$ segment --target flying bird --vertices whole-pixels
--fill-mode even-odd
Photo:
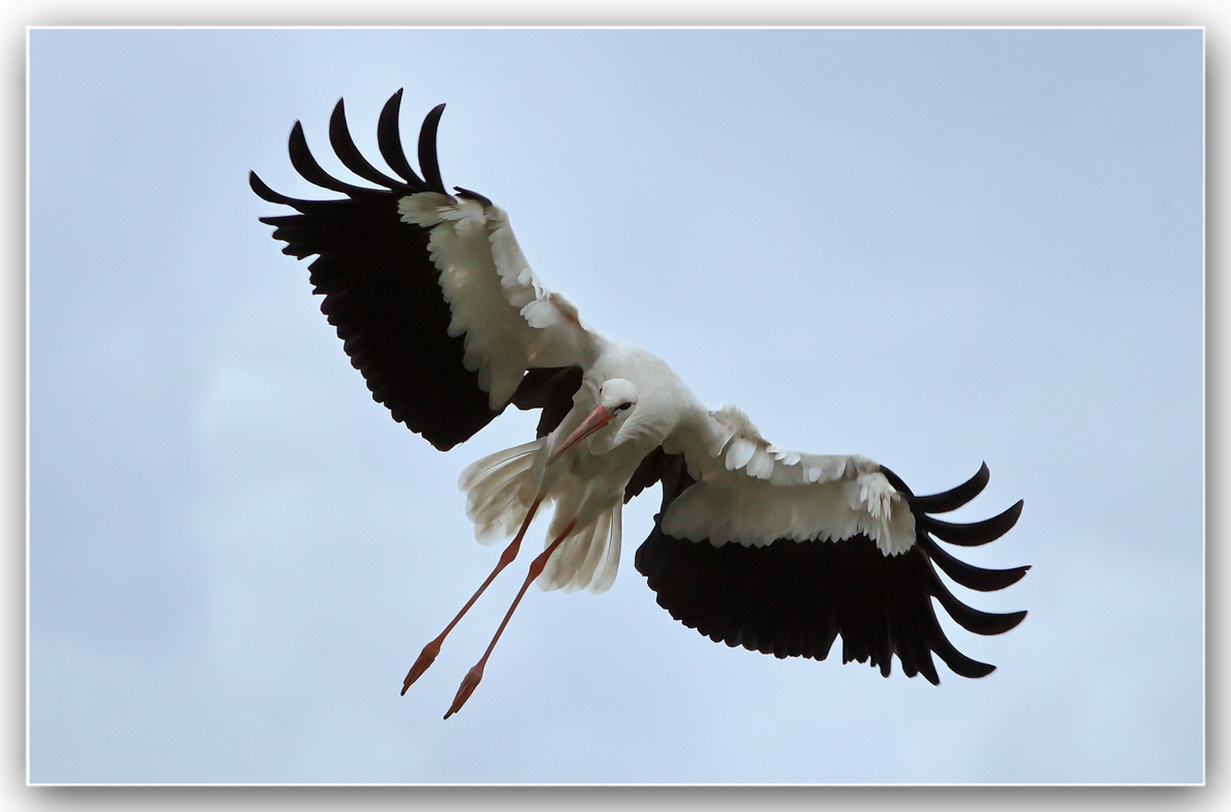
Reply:
[[[661,358],[592,329],[567,299],[543,285],[524,258],[505,211],[482,194],[459,187],[445,189],[435,146],[444,104],[428,112],[418,135],[418,173],[405,155],[399,124],[401,89],[383,106],[375,134],[385,170],[374,166],[354,144],[340,99],[330,119],[329,142],[340,163],[368,186],[337,179],[314,159],[298,121],[289,138],[290,163],[306,181],[342,197],[305,201],[276,192],[252,172],[249,184],[263,200],[293,208],[294,214],[262,217],[289,256],[309,259],[310,281],[351,362],[393,418],[444,452],[465,441],[511,406],[540,412],[534,439],[471,463],[459,480],[479,540],[511,539],[490,573],[439,636],[428,642],[403,680],[402,694],[431,666],[447,636],[497,575],[514,560],[535,514],[552,510],[544,549],[535,558],[482,658],[466,675],[445,718],[458,711],[478,686],[493,648],[532,582],[545,589],[604,591],[615,579],[620,554],[622,505],[657,483],[662,506],[635,557],[636,567],[671,616],[713,640],[777,656],[824,659],[841,636],[843,661],[867,662],[887,677],[895,655],[904,673],[940,683],[933,653],[956,675],[976,679],[995,669],[958,652],[938,623],[936,603],[962,628],[980,635],[1002,634],[1020,624],[1026,612],[986,613],[959,602],[937,573],[976,591],[996,591],[1017,582],[1029,568],[985,569],[962,562],[937,542],[969,547],[997,540],[1017,522],[1022,501],[986,521],[959,524],[936,517],[969,503],[989,482],[985,463],[971,479],[943,493],[918,496],[890,469],[862,456],[803,453],[770,443],[738,407],[706,408]]]

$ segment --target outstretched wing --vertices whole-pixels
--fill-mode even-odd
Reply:
[[[457,194],[446,193],[436,155],[436,134],[444,104],[430,111],[422,126],[418,146],[421,178],[404,155],[399,127],[401,89],[385,104],[378,122],[378,149],[394,176],[372,165],[358,150],[349,132],[342,100],[334,109],[329,128],[330,145],[344,166],[375,189],[331,177],[311,155],[301,124],[295,123],[289,142],[291,165],[309,182],[345,197],[328,200],[301,200],[275,192],[252,172],[250,185],[262,199],[296,209],[296,214],[260,218],[274,227],[273,238],[286,242],[283,252],[301,259],[316,255],[309,267],[314,292],[324,297],[321,307],[376,400],[389,408],[393,417],[443,451],[471,437],[511,403],[523,408],[557,409],[571,397],[577,375],[556,373],[587,363],[594,353],[594,338],[568,301],[546,289],[532,272],[509,225],[506,213],[482,195],[455,187]]]
[[[1017,582],[1030,567],[990,570],[963,563],[942,548],[936,539],[963,546],[985,544],[1005,534],[1019,518],[1022,502],[984,522],[956,525],[933,516],[961,507],[981,492],[990,477],[985,464],[971,480],[945,493],[916,497],[893,472],[864,458],[798,454],[767,444],[738,411],[728,408],[712,415],[715,431],[708,448],[684,442],[681,453],[661,457],[663,504],[651,534],[636,552],[636,565],[671,616],[714,640],[771,654],[825,659],[838,635],[842,637],[843,661],[869,662],[887,677],[895,654],[908,677],[920,673],[933,684],[939,683],[933,652],[957,675],[980,678],[995,668],[967,657],[953,646],[939,624],[933,599],[964,629],[980,635],[1000,634],[1016,626],[1027,613],[993,614],[976,610],[959,601],[940,578],[936,568],[960,585],[978,591],[998,590]]]

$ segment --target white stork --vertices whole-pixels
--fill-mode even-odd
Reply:
[[[262,218],[293,257],[306,258],[321,308],[378,403],[441,451],[467,440],[510,405],[541,411],[535,440],[476,461],[460,477],[479,539],[513,537],[489,576],[439,636],[427,644],[403,681],[402,694],[433,662],[445,637],[500,571],[514,559],[535,511],[554,508],[544,551],[536,557],[486,652],[464,679],[445,718],[459,710],[478,684],[491,651],[532,581],[547,589],[605,591],[613,582],[619,561],[622,504],[659,482],[663,505],[634,562],[671,616],[716,641],[782,657],[800,656],[823,660],[841,635],[844,661],[868,662],[888,677],[895,654],[905,673],[939,683],[933,652],[957,675],[981,678],[995,668],[959,653],[939,626],[932,598],[964,629],[982,635],[1000,634],[1018,625],[1027,613],[990,614],[960,603],[939,578],[934,566],[964,587],[987,592],[1018,582],[1029,567],[988,570],[959,561],[936,542],[976,546],[997,539],[1016,523],[1022,502],[983,522],[956,525],[933,516],[969,503],[989,481],[986,464],[968,481],[945,493],[916,497],[892,471],[862,456],[801,454],[769,443],[737,407],[708,411],[660,358],[590,329],[564,297],[547,289],[530,270],[503,210],[481,195],[458,187],[446,192],[437,161],[436,134],[444,104],[429,112],[417,142],[421,178],[404,155],[399,131],[400,89],[385,105],[378,121],[378,147],[393,176],[374,166],[355,148],[340,100],[330,120],[330,143],[344,166],[376,189],[333,178],[313,159],[298,121],[289,139],[290,162],[307,181],[345,197],[306,201],[279,194],[252,173],[251,188],[266,201],[291,207],[297,214]]]

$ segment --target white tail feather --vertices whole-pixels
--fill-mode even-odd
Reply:
[[[520,527],[536,495],[534,465],[544,441],[541,439],[489,455],[469,465],[459,477],[459,486],[467,495],[466,515],[474,522],[476,539],[487,544],[512,536]],[[613,507],[582,518],[548,560],[537,581],[541,589],[572,591],[587,589],[596,593],[606,591],[614,582],[618,567],[620,551],[622,504],[618,503]],[[577,492],[558,494],[548,537],[553,538],[567,526],[568,517],[577,517],[589,488]]]
[[[512,536],[525,518],[534,496],[531,470],[543,440],[538,440],[494,453],[471,464],[462,473],[459,479],[459,487],[467,496],[466,515],[475,523],[475,536],[480,543],[487,544]]]
[[[597,594],[606,591],[614,582],[618,568],[621,531],[621,505],[617,504],[614,508],[602,512],[585,527],[575,529],[551,556],[537,582],[543,591],[560,590],[570,592],[585,589]]]

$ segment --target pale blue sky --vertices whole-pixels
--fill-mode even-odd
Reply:
[[[30,35],[30,779],[37,782],[358,782],[471,783],[1196,782],[1202,774],[1202,33],[1198,30],[477,31],[37,30]],[[465,446],[441,456],[374,405],[311,297],[305,265],[282,255],[257,216],[280,213],[247,190],[249,168],[283,192],[307,193],[286,159],[285,138],[297,118],[324,162],[329,110],[344,95],[357,142],[372,154],[379,105],[400,86],[407,130],[435,103],[448,102],[439,140],[444,181],[478,190],[506,207],[535,270],[600,329],[658,352],[711,404],[738,403],[774,442],[814,452],[866,454],[891,467],[919,493],[951,487],[988,461],[992,485],[962,516],[981,519],[1024,497],[1024,518],[1006,539],[964,556],[985,566],[1035,565],[1027,579],[1001,594],[965,596],[978,608],[1032,612],[1017,631],[986,639],[955,632],[959,648],[1000,668],[977,682],[942,673],[941,687],[838,661],[784,661],[711,643],[663,612],[631,562],[658,502],[653,494],[625,513],[625,557],[615,587],[603,596],[530,593],[465,710],[445,723],[440,718],[517,585],[510,574],[458,629],[433,669],[405,698],[397,695],[404,669],[488,570],[497,552],[474,543],[454,481],[470,459],[528,438],[533,419],[508,416]]]

